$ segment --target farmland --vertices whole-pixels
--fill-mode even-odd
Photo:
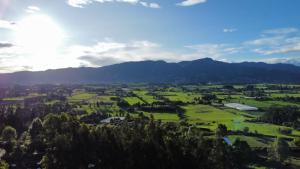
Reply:
[[[26,88],[27,94],[13,94],[2,97],[2,104],[22,108],[39,106],[43,105],[47,107],[54,113],[67,112],[89,126],[102,125],[101,120],[110,117],[120,117],[149,119],[154,118],[154,120],[163,124],[179,124],[185,126],[197,128],[204,131],[207,138],[213,138],[217,128],[221,125],[227,126],[227,131],[226,137],[233,143],[239,140],[247,142],[253,150],[263,150],[266,152],[276,140],[278,138],[283,138],[293,150],[297,148],[295,140],[300,138],[300,123],[299,119],[288,119],[285,121],[275,122],[269,120],[269,115],[273,118],[271,110],[277,107],[281,110],[291,111],[290,113],[298,112],[300,107],[300,87],[289,85],[269,85],[265,84],[247,85],[162,85],[135,84],[123,86],[119,85],[107,86],[95,85],[65,86],[54,87],[45,93]],[[247,111],[226,107],[226,103],[237,103],[258,108],[256,111]],[[291,154],[289,158],[290,165],[298,167],[300,166],[298,157]],[[264,167],[261,163],[255,168]],[[268,159],[265,155],[260,158]]]

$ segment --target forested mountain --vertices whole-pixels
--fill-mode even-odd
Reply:
[[[33,72],[28,71],[4,74],[0,74],[0,84],[28,84],[51,83],[130,83],[135,82],[158,83],[230,83],[300,83],[300,67],[288,64],[270,64],[258,62],[227,63],[213,60],[209,58],[202,59],[191,61],[185,61],[177,63],[168,63],[164,61],[151,61],[129,62],[96,68],[85,67],[77,68],[70,68]]]

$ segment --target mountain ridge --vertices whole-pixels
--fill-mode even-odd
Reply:
[[[90,67],[52,69],[41,71],[31,72],[33,71],[25,71],[10,73],[4,73],[0,74],[0,84],[46,84],[50,83],[61,84],[95,83],[134,83],[138,82],[149,83],[229,83],[300,83],[300,67],[294,65],[281,63],[275,64],[269,64],[262,62],[252,62],[230,63],[214,60],[210,58],[201,59],[190,61],[183,61],[176,63],[169,63],[161,60],[157,61],[145,61],[125,62],[96,68]]]

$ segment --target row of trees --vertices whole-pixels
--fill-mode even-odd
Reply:
[[[287,106],[281,107],[273,106],[269,108],[265,114],[260,117],[260,121],[261,121],[274,124],[290,126],[291,127],[298,128],[300,127],[300,123],[298,119],[300,118],[300,112],[298,107],[291,106]]]
[[[29,168],[40,162],[42,168],[49,169],[72,169],[77,168],[82,169],[89,168],[100,168],[115,169],[120,168],[127,169],[151,169],[155,168],[162,169],[203,168],[210,169],[219,169],[246,168],[253,158],[251,155],[251,150],[247,143],[243,141],[237,140],[232,146],[223,141],[227,131],[226,127],[221,124],[218,128],[215,137],[204,137],[205,133],[197,128],[178,125],[180,124],[154,122],[153,118],[146,120],[141,118],[135,119],[129,117],[119,126],[105,125],[90,126],[80,122],[77,118],[66,114],[57,115],[49,114],[42,120],[38,118],[34,120],[27,131],[18,138],[16,131],[11,127],[6,127],[2,133],[2,139],[6,144],[5,148],[7,152],[3,159],[10,164],[14,163],[20,168]]]

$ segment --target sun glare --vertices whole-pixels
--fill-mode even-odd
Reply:
[[[30,15],[21,20],[18,24],[15,35],[15,39],[18,45],[19,45],[23,48],[29,53],[34,55],[35,54],[39,54],[37,55],[44,54],[55,54],[61,45],[62,45],[64,37],[64,34],[62,30],[49,16],[45,15]]]

